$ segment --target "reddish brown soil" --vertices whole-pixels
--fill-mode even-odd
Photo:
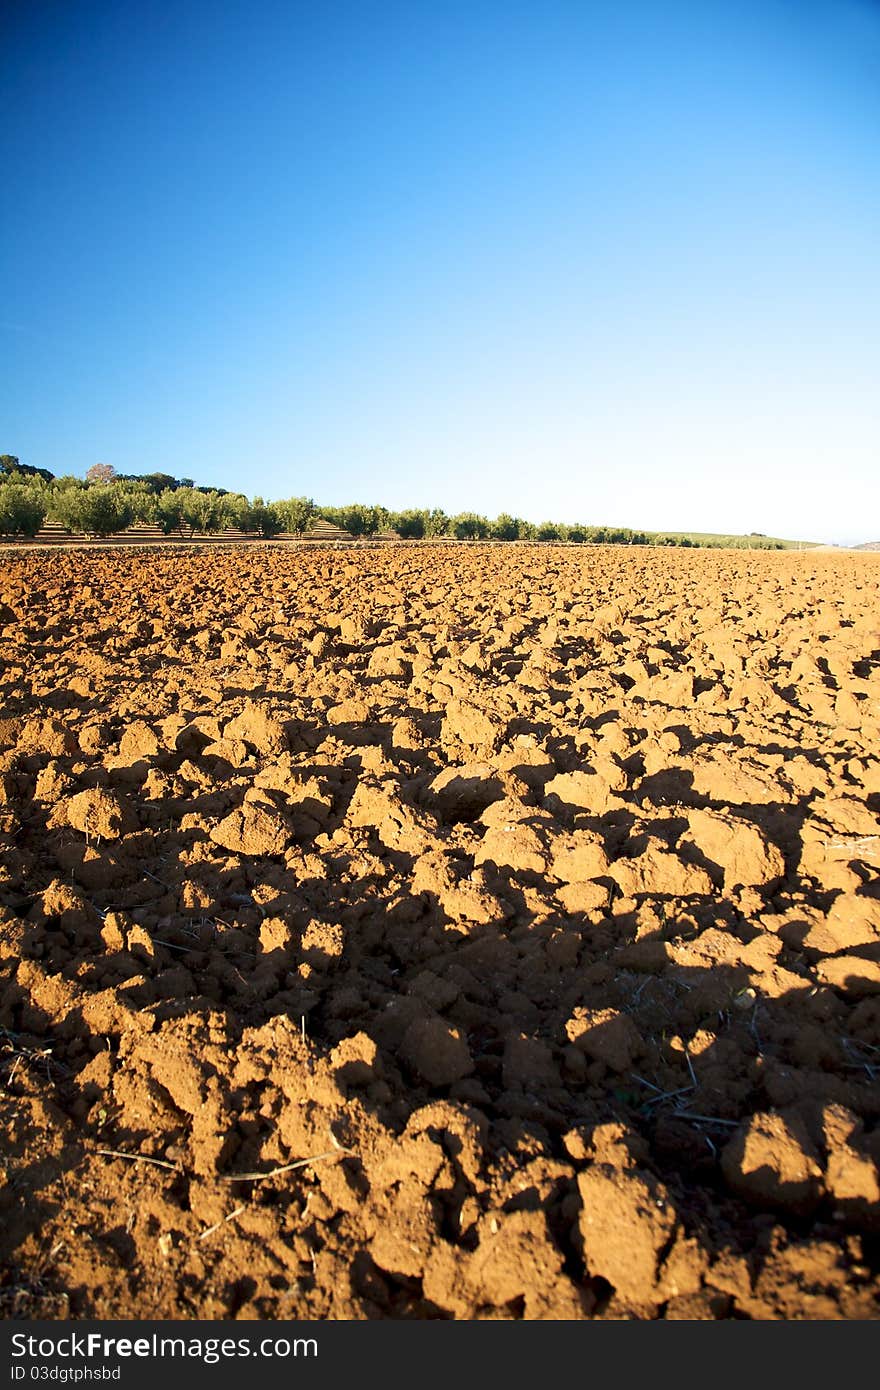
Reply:
[[[72,553],[6,557],[0,583],[1,1111],[7,1184],[0,1201],[1,1308],[7,1316],[403,1318],[875,1318],[880,1310],[880,1087],[880,559],[864,556],[472,547],[293,553],[264,547],[183,555]]]

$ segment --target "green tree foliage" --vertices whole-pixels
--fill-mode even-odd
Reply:
[[[380,532],[387,530],[391,524],[391,512],[383,506],[375,504],[365,508],[367,523],[366,535],[375,535]]]
[[[486,538],[489,533],[489,524],[486,518],[472,512],[463,512],[452,518],[450,524],[450,534],[460,540],[466,539],[473,540]]]
[[[84,489],[80,486],[74,486],[72,482],[69,486],[59,486],[53,489],[50,507],[50,517],[70,531],[82,531],[79,495]]]
[[[389,517],[389,525],[404,539],[422,539],[425,534],[426,515],[424,511],[412,509],[391,513]]]
[[[392,513],[383,506],[358,503],[340,507],[330,506],[322,506],[317,509],[318,513],[327,521],[347,531],[354,537],[375,535],[379,531],[386,529],[392,524]]]
[[[156,519],[164,534],[168,535],[177,531],[182,535],[186,534],[183,499],[179,489],[166,488],[158,496],[156,506]]]
[[[48,483],[52,481],[54,476],[50,471],[21,463],[17,456],[7,455],[0,455],[0,483],[6,478],[23,481],[29,479],[42,481]]]
[[[442,509],[435,508],[424,511],[424,537],[429,538],[435,538],[449,534],[450,519]]]
[[[321,507],[318,508],[319,516],[331,524],[345,530],[349,529],[345,522],[349,517],[354,508],[347,508],[331,506],[327,507]],[[357,532],[351,532],[351,534],[360,534]]]
[[[165,534],[178,533],[182,538],[192,539],[195,534],[216,534],[234,523],[245,530],[260,530],[259,519],[253,520],[252,524],[245,524],[248,506],[245,498],[212,490],[178,487],[162,490],[155,502],[155,517]]]
[[[215,490],[204,491],[197,488],[184,488],[184,518],[192,533],[215,534],[225,529],[236,519],[240,507]]]
[[[284,529],[284,522],[278,508],[273,504],[266,504],[262,498],[256,496],[252,503],[240,510],[236,520],[242,530],[250,532],[258,532],[264,539],[269,539]]]
[[[342,508],[330,506],[323,506],[319,505],[316,509],[316,516],[333,525],[344,528],[344,513]]]
[[[273,504],[283,524],[282,529],[293,535],[300,535],[305,534],[316,512],[314,500],[306,497],[294,497]]]
[[[96,484],[83,488],[69,488],[54,492],[50,509],[55,518],[70,530],[105,537],[124,530],[134,521],[137,514],[136,500],[119,484]]]
[[[142,481],[148,487],[150,491],[158,495],[167,490],[173,490],[182,485],[173,476],[160,472],[154,472],[142,476]]]
[[[32,537],[41,529],[48,511],[48,497],[44,487],[11,481],[7,483],[0,483],[0,535]]]
[[[352,507],[343,509],[345,517],[345,529],[349,530],[351,534],[369,536],[389,527],[391,514],[384,506],[359,504]]]
[[[491,524],[489,533],[493,539],[508,541],[518,539],[520,523],[518,519],[502,512]]]
[[[193,489],[206,493],[215,493],[221,496],[227,495],[228,490],[201,485],[196,485],[192,479],[178,479],[164,472],[155,471],[146,475],[124,474],[116,474],[116,480],[143,485],[151,492],[157,495],[166,490]]]
[[[339,524],[353,536],[362,536],[370,534],[371,514],[371,509],[361,504],[355,504],[341,509],[342,520]]]
[[[154,494],[139,479],[132,483],[118,483],[114,485],[118,490],[119,495],[126,498],[134,509],[134,517],[136,521],[153,522],[157,519],[157,500]]]
[[[202,485],[157,470],[145,475],[117,474],[110,464],[94,464],[83,479],[70,475],[56,477],[49,471],[22,464],[16,455],[0,455],[0,483],[7,505],[3,525],[19,528],[0,533],[28,535],[27,528],[42,507],[41,523],[48,513],[72,530],[107,535],[126,528],[132,520],[157,521],[165,534],[190,539],[197,534],[216,534],[232,524],[268,539],[282,531],[302,536],[318,514],[356,537],[368,537],[392,529],[404,539],[460,538],[603,544],[622,544],[786,549],[789,544],[753,531],[749,536],[649,533],[622,528],[546,521],[538,525],[503,512],[492,521],[474,512],[462,512],[451,518],[440,508],[391,511],[379,504],[354,503],[342,506],[318,507],[311,498],[302,496],[271,502]],[[24,494],[4,492],[13,484],[26,490]]]

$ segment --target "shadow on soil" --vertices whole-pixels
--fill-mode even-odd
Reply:
[[[792,1243],[859,1237],[860,1260],[878,1266],[878,1205],[835,1197],[818,1175],[759,1173],[738,1193],[730,1188],[731,1148],[749,1117],[771,1111],[785,1114],[816,1173],[829,1162],[826,1110],[837,1105],[853,1117],[851,1146],[878,1158],[880,1001],[867,995],[857,970],[835,990],[817,990],[808,983],[771,995],[759,970],[721,957],[724,941],[741,953],[761,932],[721,896],[614,905],[605,914],[535,915],[533,875],[497,870],[494,887],[505,906],[505,919],[477,926],[450,917],[439,894],[387,895],[385,885],[412,877],[414,857],[389,850],[366,830],[351,854],[375,862],[373,875],[361,863],[356,895],[347,897],[324,879],[288,882],[271,861],[259,861],[245,874],[213,875],[212,890],[228,907],[221,923],[214,904],[139,941],[121,928],[116,950],[107,950],[107,915],[79,904],[20,934],[24,971],[2,993],[4,1109],[12,1116],[0,1254],[19,1309],[52,1308],[57,1292],[33,1255],[40,1236],[59,1216],[59,1189],[74,1181],[95,1147],[144,1154],[157,1168],[166,1200],[188,1209],[192,1118],[156,1079],[142,1078],[150,1099],[138,1120],[129,1106],[110,1102],[94,1059],[114,1054],[131,1026],[160,1032],[171,1020],[208,1021],[220,1015],[230,1059],[245,1033],[281,1015],[294,1021],[318,1056],[328,1057],[341,1040],[359,1034],[376,1048],[370,1064],[338,1071],[338,1087],[394,1134],[403,1134],[414,1112],[445,1099],[485,1117],[488,1161],[566,1165],[504,1199],[503,1211],[539,1211],[588,1312],[603,1308],[612,1290],[590,1272],[577,1236],[577,1171],[588,1162],[595,1127],[617,1122],[636,1145],[640,1165],[666,1186],[684,1229],[714,1262],[727,1253],[745,1262],[755,1282],[782,1226]],[[260,1108],[261,1081],[234,1085],[229,1067],[216,1169],[221,1174],[266,1168],[275,1121]],[[380,1270],[362,1249],[351,1266],[352,1286],[380,1316],[443,1316],[424,1301],[419,1280]],[[490,1205],[490,1188],[460,1181],[443,1200],[440,1229],[466,1252],[476,1241],[473,1219],[462,1225],[467,1203]],[[103,1235],[108,1257],[124,1269],[137,1253],[123,1222]],[[717,957],[703,965],[674,963],[669,942],[705,941]],[[437,1028],[437,1060],[412,1045],[413,1029],[428,1020]],[[288,938],[266,948],[265,922],[285,922]],[[89,1290],[67,1289],[78,1316],[90,1311]],[[251,883],[273,882],[280,887],[256,904]],[[230,1315],[248,1299],[248,1290],[230,1291]],[[875,947],[848,953],[854,962],[879,958]],[[354,1156],[343,1162],[355,1186],[360,1162]],[[268,1207],[281,1198],[268,1183],[260,1199]],[[731,1299],[717,1295],[715,1314],[725,1316]],[[449,1056],[443,1028],[458,1040]],[[613,833],[627,836],[626,814]]]

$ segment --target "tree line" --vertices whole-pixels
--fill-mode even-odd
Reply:
[[[156,524],[165,535],[191,540],[197,535],[214,535],[232,528],[269,539],[282,533],[302,536],[318,517],[360,538],[395,532],[403,539],[566,541],[578,543],[694,545],[691,539],[620,528],[551,522],[536,524],[505,513],[491,519],[471,511],[450,515],[438,508],[394,511],[379,505],[324,506],[305,496],[266,502],[224,489],[196,485],[193,480],[158,472],[142,475],[118,474],[110,464],[93,464],[83,480],[71,475],[56,477],[49,471],[22,464],[15,455],[1,455],[0,460],[0,536],[31,539],[48,520],[61,525],[71,532],[105,537],[125,530],[136,522]]]

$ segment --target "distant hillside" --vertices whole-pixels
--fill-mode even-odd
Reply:
[[[760,533],[740,534],[730,534],[683,532],[647,532],[651,544],[672,544],[719,548],[758,549],[809,549],[821,544],[813,541],[787,539],[768,536]]]
[[[880,541],[876,541],[874,542],[866,543],[853,547],[854,549],[862,551],[880,551]]]

